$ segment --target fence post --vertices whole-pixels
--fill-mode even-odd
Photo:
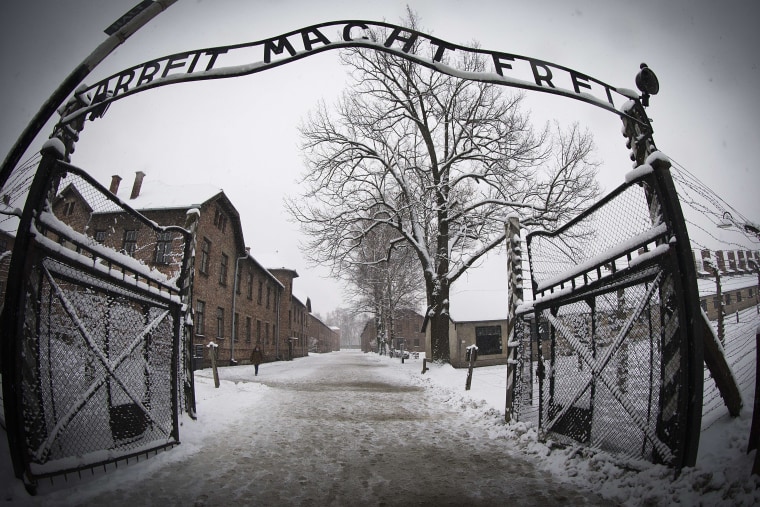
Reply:
[[[760,450],[758,450],[758,445],[760,438],[760,371],[758,371],[758,362],[760,362],[760,327],[756,332],[756,377],[753,415],[747,453],[749,453],[754,450],[756,451],[754,462],[752,469],[752,474],[756,475],[760,475]]]
[[[207,346],[209,349],[212,369],[215,386],[215,388],[220,388],[220,383],[218,374],[217,361],[217,357],[218,345],[214,342],[210,342]]]
[[[465,388],[466,390],[470,390],[474,363],[476,361],[478,352],[478,347],[475,345],[471,345],[467,347],[466,354],[466,358],[469,362],[468,371]]]
[[[717,267],[713,267],[713,272],[716,279],[716,297],[719,303],[718,306],[718,338],[721,344],[724,344],[725,331],[724,322],[725,314],[720,272]]]
[[[517,355],[517,343],[515,339],[516,312],[518,307],[523,301],[522,261],[519,218],[515,216],[510,216],[505,224],[508,249],[507,271],[509,292],[508,299],[507,344],[507,378],[505,408],[505,422],[510,422],[513,416],[514,406],[514,386],[516,377]]]

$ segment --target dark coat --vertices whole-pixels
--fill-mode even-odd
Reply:
[[[261,364],[263,361],[263,354],[260,348],[258,346],[253,349],[253,350],[251,354],[251,358],[250,359],[252,364],[257,365]]]

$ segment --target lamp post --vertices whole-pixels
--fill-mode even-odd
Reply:
[[[718,327],[717,332],[719,341],[723,344],[724,342],[724,305],[722,292],[720,272],[710,258],[705,261],[705,266],[710,269],[715,277],[716,285],[716,299],[718,302],[717,308],[718,312]]]

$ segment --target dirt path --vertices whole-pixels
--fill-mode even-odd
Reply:
[[[390,369],[371,355],[355,353],[334,353],[320,359],[320,364],[301,371],[296,360],[291,368],[269,373],[263,364],[259,377],[236,380],[261,382],[270,386],[240,422],[228,426],[198,453],[179,462],[167,464],[134,484],[120,484],[118,489],[88,498],[87,505],[310,505],[610,505],[595,495],[573,490],[538,471],[524,458],[511,455],[484,433],[482,424],[476,425],[443,403],[434,392],[392,377]]]

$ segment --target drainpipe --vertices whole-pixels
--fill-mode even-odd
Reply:
[[[232,315],[231,344],[230,342],[231,350],[231,359],[230,357],[231,366],[234,366],[236,362],[234,356],[234,347],[236,338],[237,338],[235,330],[236,322],[236,298],[238,290],[239,272],[239,261],[249,258],[250,252],[250,247],[245,247],[245,256],[238,257],[236,258],[233,288],[232,307]]]
[[[279,356],[280,332],[280,304],[282,287],[278,286],[275,294],[276,316],[276,329],[274,330],[276,351],[275,349],[275,356],[277,360],[280,360]]]

